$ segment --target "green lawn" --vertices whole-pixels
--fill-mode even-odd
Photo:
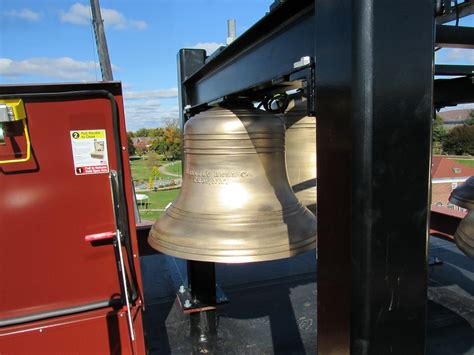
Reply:
[[[472,167],[474,168],[474,159],[456,159],[455,161],[461,164]]]
[[[182,175],[182,165],[181,161],[176,161],[166,167],[166,169],[168,172],[180,175]]]
[[[144,181],[148,181],[152,168],[147,165],[147,160],[134,160],[130,162],[132,176],[134,181],[140,180]],[[181,161],[176,161],[170,166],[166,169],[173,173],[181,174]],[[157,178],[173,178],[173,177],[165,174],[159,173]],[[166,164],[166,162],[160,161],[155,166],[159,168],[161,165]]]
[[[163,209],[169,203],[175,200],[179,192],[179,189],[175,189],[173,190],[168,190],[155,192],[151,192],[141,193],[149,196],[149,204],[148,209]],[[148,211],[143,209],[140,205],[139,209],[140,215],[142,219],[151,220],[156,220],[160,215],[164,211]]]
[[[131,169],[133,180],[137,181],[138,180],[148,180],[148,179],[150,175],[151,168],[147,166],[147,160],[135,160],[130,162]]]
[[[174,201],[179,193],[179,189],[172,190],[168,190],[153,192],[139,192],[149,197],[149,202],[148,209],[143,209],[145,208],[139,205],[140,218],[153,221],[157,219],[163,211],[151,211],[149,210],[163,209],[170,202]],[[132,176],[134,181],[140,180],[147,182],[150,176],[152,168],[147,165],[147,160],[134,160],[130,161]],[[166,168],[168,171],[176,174],[181,174],[181,161],[176,161]],[[173,178],[173,177],[165,174],[159,173],[157,178]],[[159,161],[156,166],[159,168],[162,165],[168,163],[163,161]]]

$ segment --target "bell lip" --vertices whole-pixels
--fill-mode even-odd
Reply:
[[[462,197],[450,195],[449,202],[460,207],[470,210],[474,210],[474,201],[470,200],[464,199]]]
[[[164,254],[183,259],[197,261],[221,263],[236,264],[241,263],[260,262],[284,259],[298,255],[311,250],[315,250],[317,245],[317,235],[304,240],[305,243],[294,248],[276,252],[264,254],[231,256],[211,254],[206,254],[204,253],[200,254],[181,251],[167,247],[159,243],[158,244],[150,231],[148,239],[148,244],[154,249]],[[204,251],[209,249],[200,249]],[[264,251],[266,249],[260,249]]]

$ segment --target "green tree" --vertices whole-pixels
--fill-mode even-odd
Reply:
[[[160,175],[159,168],[156,166],[154,166],[151,171],[151,173],[150,173],[153,178],[154,179],[158,178]]]
[[[474,155],[474,125],[464,125],[455,127],[447,133],[443,141],[443,150],[448,153],[451,154],[461,155],[465,154]]]
[[[446,131],[444,127],[444,123],[442,117],[438,115],[436,115],[433,124],[433,141],[436,142],[441,142],[443,138],[446,134]]]
[[[468,117],[464,122],[464,124],[470,126],[474,125],[474,110],[471,110],[469,115],[469,119]]]
[[[437,154],[441,154],[442,152],[442,142],[446,134],[446,130],[444,127],[443,122],[444,124],[442,117],[438,115],[436,115],[434,120],[433,123],[433,132],[432,136],[433,144],[433,153]]]
[[[155,138],[152,143],[152,149],[159,154],[163,155],[166,159],[171,160],[175,160],[180,158],[181,154],[181,134],[179,129],[176,123],[172,122],[168,122],[167,126],[164,128],[158,128],[153,132]]]
[[[147,163],[146,163],[149,168],[154,169],[152,168],[158,165],[159,157],[155,152],[149,152],[147,155]]]
[[[135,137],[148,137],[149,135],[150,130],[146,128],[141,128],[135,132]]]
[[[133,136],[133,132],[127,132],[127,138],[128,152],[130,156],[132,156],[136,154],[136,150],[132,140]]]

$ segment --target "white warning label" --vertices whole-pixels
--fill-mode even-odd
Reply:
[[[106,134],[105,130],[76,130],[70,132],[74,164],[75,175],[80,175],[108,173],[109,169],[107,149]]]

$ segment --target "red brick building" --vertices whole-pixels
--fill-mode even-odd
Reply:
[[[451,159],[441,156],[433,156],[432,163],[432,205],[437,206],[446,206],[455,209],[459,209],[458,207],[451,204],[448,201],[451,191],[459,185],[463,183],[469,177],[474,175],[474,168],[461,164]]]

